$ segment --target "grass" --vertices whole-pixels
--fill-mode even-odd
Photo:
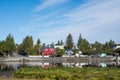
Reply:
[[[90,67],[86,68],[52,68],[48,69],[38,68],[22,68],[18,70],[18,71],[14,73],[14,78],[18,79],[22,79],[23,80],[23,79],[27,80],[28,79],[43,80],[120,80],[120,69],[118,68],[93,68]]]

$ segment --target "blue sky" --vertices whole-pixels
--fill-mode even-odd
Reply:
[[[4,40],[9,33],[11,33],[14,37],[16,43],[21,43],[23,39],[24,38],[28,35],[34,36],[33,37],[35,43],[38,38],[40,39],[42,43],[49,43],[56,42],[61,39],[65,41],[68,34],[71,33],[73,37],[74,42],[76,43],[78,39],[80,33],[81,33],[83,37],[87,39],[90,43],[94,43],[92,42],[97,41],[103,43],[110,40],[111,39],[115,41],[116,43],[120,43],[120,36],[119,38],[120,30],[120,0],[0,0],[0,40]]]

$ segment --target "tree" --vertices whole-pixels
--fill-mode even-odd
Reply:
[[[62,46],[64,44],[62,39],[60,43]]]
[[[91,54],[90,49],[91,49],[90,46],[89,42],[85,39],[82,38],[81,34],[80,34],[77,45],[78,45],[79,50],[81,50],[83,54]]]
[[[60,45],[61,44],[59,40],[58,39],[58,43],[56,44]]]
[[[16,51],[16,48],[13,36],[10,34],[6,37],[6,40],[5,41],[8,54],[8,55],[12,55],[13,52]]]
[[[29,54],[32,54],[33,48],[33,41],[32,36],[26,36],[25,39],[24,38],[22,44],[20,44],[19,49],[19,51],[22,51]]]
[[[105,52],[107,54],[114,54],[114,51],[112,47],[116,44],[115,43],[113,40],[111,40],[107,42],[103,45],[103,52]]]
[[[77,46],[80,47],[82,39],[82,37],[80,33],[78,41]]]
[[[40,43],[40,39],[38,39],[37,41],[37,45],[38,43],[40,46],[41,41]]]
[[[69,34],[66,39],[66,49],[72,49],[73,45],[74,47],[73,39],[71,34]]]
[[[57,44],[55,45],[63,45],[63,43],[64,45],[63,40],[58,40]]]
[[[61,45],[60,41],[58,39],[58,41],[56,45]]]
[[[53,42],[50,44],[51,48],[54,48],[54,43]]]
[[[115,41],[112,40],[111,39],[108,43],[111,49],[115,44]]]
[[[56,48],[55,51],[56,51],[56,55],[59,57],[60,57],[64,54],[65,54],[64,50],[59,48]]]
[[[20,53],[24,51],[22,42],[21,44],[18,44],[18,53]]]
[[[7,48],[5,42],[6,41],[1,41],[0,44],[0,56],[6,56],[6,54],[3,54],[7,52]]]
[[[103,46],[100,42],[96,41],[95,42],[92,46],[92,50],[93,54],[99,54],[103,52],[103,50],[102,52]]]
[[[39,55],[40,53],[40,46],[41,48],[40,44],[40,40],[39,38],[34,46],[33,54],[34,53],[33,55]]]
[[[44,42],[41,47],[41,51],[43,51],[46,46],[46,44]]]
[[[36,45],[35,43],[34,48],[31,54],[32,55],[39,55],[40,51],[40,47],[37,43]]]

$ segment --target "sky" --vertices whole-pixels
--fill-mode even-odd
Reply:
[[[81,34],[83,38],[87,39],[90,43],[94,43],[96,41],[103,43],[110,40],[111,39],[115,41],[116,43],[120,44],[120,35],[119,37],[120,31],[120,0],[0,0],[0,40],[5,40],[8,34],[12,34],[14,38],[15,42],[15,43],[20,44],[26,36],[32,36],[35,44],[38,38],[40,39],[42,43],[46,43],[48,44],[53,43],[51,42],[57,43],[58,40],[62,40],[65,42],[66,38],[70,32],[73,36],[73,40],[77,45],[77,41],[79,37],[79,34]]]

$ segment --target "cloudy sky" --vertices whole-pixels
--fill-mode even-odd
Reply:
[[[78,39],[80,33],[82,34],[83,38],[86,38],[91,44],[95,41],[99,41],[99,42],[103,43],[110,40],[111,39],[120,44],[120,35],[119,37],[120,31],[120,0],[0,0],[0,40],[4,40],[9,33],[11,33],[14,37],[16,43],[21,43],[23,39],[24,38],[28,35],[34,36],[33,37],[35,43],[38,38],[40,38],[41,42],[44,43],[49,43],[56,42],[61,39],[65,41],[68,34],[71,33],[73,37],[74,42],[76,43]]]

